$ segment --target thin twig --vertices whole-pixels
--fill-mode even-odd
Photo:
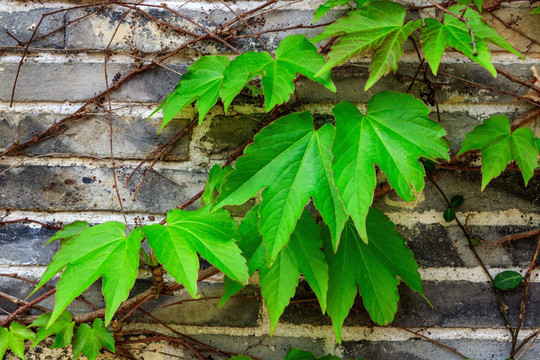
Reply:
[[[517,339],[522,326],[525,314],[527,298],[530,282],[530,277],[536,263],[537,258],[540,251],[540,236],[538,236],[537,246],[532,260],[531,261],[529,268],[524,278],[524,285],[521,298],[520,305],[520,312],[518,318],[518,322],[515,329],[515,339],[512,343],[512,346],[510,358],[515,357],[516,353]]]
[[[243,18],[241,14],[239,14],[233,9],[224,1],[223,0],[219,0],[222,4],[228,8],[236,17],[239,20],[253,33],[251,34],[256,34],[256,32],[247,21]],[[258,41],[269,54],[273,57],[274,57],[271,51],[267,46],[260,38],[259,36],[255,36],[255,37]]]
[[[467,21],[467,19],[464,19],[462,15],[459,15],[451,11],[432,0],[428,0],[430,3],[439,9],[443,11],[443,12],[455,17],[466,26],[468,30],[472,40],[471,45],[472,43],[473,49],[473,55],[477,57],[477,50],[475,38],[474,33]]]
[[[13,319],[14,320],[17,315],[32,307],[40,302],[56,293],[56,288],[53,288],[46,293],[20,307],[0,323],[0,327],[3,327],[10,323]]]
[[[392,326],[420,337],[439,346],[447,349],[458,355],[465,359],[469,359],[471,357],[466,356],[459,352],[456,348],[452,347],[449,346],[430,338],[420,333],[393,323],[389,324]]]
[[[35,223],[42,226],[42,227],[56,229],[61,229],[62,227],[57,225],[49,224],[45,223],[25,217],[25,218],[18,219],[5,221],[0,221],[0,226],[3,226],[9,224],[23,222],[28,222]]]
[[[3,292],[0,292],[0,299],[3,299],[12,303],[18,306],[24,306],[28,304],[28,302],[11,295],[7,294]],[[50,310],[41,306],[37,305],[33,305],[30,307],[45,313],[50,312]]]
[[[515,360],[519,360],[530,348],[534,343],[540,334],[540,331],[536,331],[536,332],[532,334],[528,337],[524,339],[520,345],[516,350],[516,354],[522,346],[531,340],[533,340]]]
[[[459,227],[466,238],[468,242],[469,248],[473,254],[475,258],[490,281],[492,288],[496,295],[499,302],[499,308],[502,316],[504,320],[506,326],[511,336],[512,342],[514,342],[516,338],[514,331],[510,323],[506,309],[508,308],[504,301],[501,291],[493,285],[493,278],[489,272],[483,261],[477,251],[471,240],[471,235],[457,217],[455,219]],[[430,181],[435,187],[444,199],[448,207],[451,207],[451,202],[432,176],[428,172],[427,177]]]

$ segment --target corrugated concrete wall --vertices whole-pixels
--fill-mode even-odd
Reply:
[[[22,51],[14,37],[26,42],[43,14],[88,3],[81,1],[26,1],[4,0],[0,4],[0,153],[17,141],[22,143],[77,110],[83,103],[105,89],[104,50],[116,30],[107,69],[110,85],[133,68],[133,54],[141,57],[175,48],[192,38],[158,27],[154,21],[133,11],[116,28],[127,8],[118,6],[91,13],[93,8],[79,8],[45,17],[39,35],[61,27],[59,31],[35,42],[21,69],[12,107],[9,100]],[[202,189],[212,163],[221,163],[255,133],[264,121],[263,109],[241,100],[227,116],[217,106],[207,119],[183,138],[165,160],[158,162],[141,188],[135,202],[131,198],[142,178],[142,171],[125,187],[124,180],[146,155],[189,123],[194,109],[188,109],[156,136],[161,119],[155,115],[149,123],[144,120],[176,83],[184,71],[200,54],[230,54],[230,50],[216,41],[205,41],[189,47],[154,69],[135,76],[112,93],[114,151],[120,194],[130,223],[148,223],[161,219],[166,211],[182,203]],[[506,359],[511,344],[491,286],[456,223],[443,221],[444,200],[430,182],[414,203],[404,203],[392,192],[375,203],[399,226],[420,265],[426,295],[433,307],[403,286],[395,323],[452,347],[474,359]],[[161,306],[188,298],[184,292],[145,305],[147,311],[177,329],[227,351],[247,352],[265,359],[281,359],[291,347],[348,357],[375,359],[459,359],[459,355],[397,327],[375,327],[363,311],[351,313],[345,323],[342,346],[336,344],[328,316],[322,316],[316,303],[298,302],[288,306],[273,338],[269,338],[269,322],[262,301],[255,297],[234,298],[222,309],[215,308],[223,286],[218,276],[202,283],[200,293],[209,299],[165,308]],[[107,101],[100,102],[59,134],[0,159],[0,222],[27,217],[45,223],[68,223],[78,219],[96,223],[122,219],[112,177]],[[447,195],[463,195],[465,202],[457,215],[476,233],[491,240],[540,226],[540,177],[536,175],[525,189],[519,172],[509,170],[480,192],[480,171],[438,171],[434,176]],[[453,76],[429,77],[436,92],[441,121],[456,152],[465,134],[492,114],[519,115],[533,106],[512,96],[527,90],[500,76],[495,79],[477,65],[454,53],[443,59],[442,71]],[[297,84],[296,100],[324,121],[331,117],[331,105],[345,99],[363,106],[373,94],[386,89],[405,91],[419,63],[414,49],[408,42],[399,74],[386,76],[367,93],[363,91],[367,61],[360,58],[333,74],[338,91],[334,94],[318,85],[301,79]],[[56,230],[23,222],[0,226],[0,272],[38,279],[55,252],[56,245],[41,247]],[[255,32],[310,23],[319,1],[280,1],[249,21]],[[532,80],[531,65],[540,64],[540,45],[505,27],[488,12],[485,17],[529,60],[524,61],[503,52],[494,51],[493,63],[526,80]],[[477,249],[493,275],[506,268],[526,272],[537,240],[533,237],[501,246],[479,245]],[[166,4],[211,30],[235,16],[220,2],[170,1]],[[510,2],[493,13],[535,39],[540,39],[540,18],[527,15],[535,6],[527,2]],[[540,326],[540,279],[534,271],[522,336],[527,336]],[[153,7],[146,9],[153,17],[200,35],[203,30],[161,8]],[[1,277],[0,291],[23,298],[32,290],[30,285],[15,279]],[[145,359],[172,359],[159,352],[183,355],[181,351],[169,344],[156,342],[139,355]],[[294,33],[316,34],[321,28],[266,33],[260,38],[272,49],[286,35]],[[504,295],[512,325],[518,320],[520,288]],[[28,359],[70,358],[70,352],[40,348],[28,352]],[[263,48],[254,38],[234,38],[234,46],[243,51]],[[241,1],[229,4],[237,12],[253,9],[263,2]],[[424,81],[416,82],[411,92],[420,98],[430,91]],[[134,316],[128,328],[159,327],[144,322],[145,318]],[[102,301],[97,283],[86,297],[99,305]],[[540,359],[540,345],[534,345],[522,359]],[[313,298],[305,285],[298,288],[297,299]],[[148,277],[142,272],[137,290],[149,286]],[[0,299],[0,309],[13,312],[15,306]],[[482,84],[485,88],[466,85],[456,77]],[[74,313],[88,310],[83,303],[75,302]],[[247,288],[247,294],[259,294],[255,283]],[[160,5],[160,1],[148,0],[145,4]],[[530,126],[537,126],[540,120],[532,120]],[[245,28],[236,34],[250,34]],[[42,305],[52,306],[51,298]]]

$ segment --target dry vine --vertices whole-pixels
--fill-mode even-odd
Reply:
[[[86,120],[106,98],[109,123],[110,157],[117,197],[126,223],[127,219],[123,207],[116,176],[116,168],[113,147],[113,114],[111,94],[119,89],[129,80],[159,66],[171,71],[164,62],[189,47],[204,41],[215,41],[238,55],[242,52],[232,44],[238,39],[253,38],[267,51],[273,55],[261,36],[268,33],[321,27],[328,24],[308,25],[300,24],[257,32],[247,20],[277,8],[277,0],[270,0],[244,13],[237,13],[225,1],[219,1],[234,14],[234,18],[212,30],[166,5],[145,5],[143,1],[135,2],[107,0],[96,3],[73,6],[43,14],[33,31],[29,41],[22,42],[9,32],[19,45],[0,48],[0,53],[7,51],[22,53],[12,88],[10,106],[16,100],[18,80],[26,59],[32,52],[95,52],[104,54],[105,89],[85,102],[77,111],[23,142],[15,140],[7,149],[0,153],[0,158],[18,155],[27,148],[49,138],[60,135],[76,122]],[[208,351],[230,357],[234,355],[200,342],[177,331],[145,311],[141,306],[165,294],[170,294],[183,288],[182,284],[158,281],[155,285],[124,302],[118,310],[117,315],[124,314],[118,321],[119,343],[126,352],[125,357],[134,359],[126,345],[158,341],[166,341],[189,350],[199,359],[204,360]],[[105,49],[44,49],[31,46],[34,42],[48,37],[84,19],[113,7],[125,9]],[[111,49],[112,42],[119,28],[131,12],[136,12],[162,28],[192,38],[176,48],[163,53],[140,55],[137,50],[130,53]],[[409,92],[417,84],[427,87],[432,92],[430,96],[439,114],[436,90],[442,86],[471,86],[511,96],[535,106],[532,110],[515,117],[512,127],[516,128],[540,114],[540,102],[525,98],[516,92],[505,92],[493,86],[487,86],[441,71],[438,77],[429,79],[424,60],[415,43],[419,64],[416,69],[402,69],[395,75],[410,79]],[[507,307],[500,289],[492,288],[500,303],[500,310],[512,340],[511,357],[517,356],[518,352],[525,347],[519,357],[523,356],[538,336],[539,331],[519,342],[518,337],[524,318],[531,273],[535,266],[540,246],[540,238],[525,278],[525,284],[522,291],[519,320],[515,328],[511,325],[506,312]],[[133,201],[155,165],[169,154],[183,137],[189,134],[197,124],[193,119],[187,126],[148,154],[132,171],[125,181],[125,187],[133,176],[146,162],[150,162],[133,195]],[[6,316],[0,316],[0,327],[14,320],[28,325],[37,317],[26,313],[31,309],[44,312],[49,310],[37,304],[55,293],[56,289],[52,286],[48,291],[29,302],[1,292],[0,297],[18,306],[17,310]],[[146,330],[122,331],[122,324],[137,310],[173,333],[174,336]],[[91,9],[88,13],[44,34],[39,35],[40,27],[45,19],[51,16],[77,9]],[[134,59],[133,69],[111,83],[107,71],[107,63],[112,55],[127,55]],[[202,31],[201,35],[155,17],[149,12],[149,8],[163,9],[180,19],[187,21]],[[497,72],[514,83],[540,93],[540,87],[501,68],[496,68]],[[490,280],[494,281],[471,241],[473,235],[469,229],[458,220],[458,224],[468,240],[472,252]],[[523,233],[510,235],[495,241],[484,240],[492,244],[498,244],[538,235],[540,229],[533,229]],[[447,164],[443,164],[439,168],[454,171],[480,170],[455,158]],[[85,323],[104,316],[105,309],[95,309],[91,312],[73,316],[76,323]],[[468,358],[456,349],[449,347],[418,332],[394,324],[393,326],[412,333],[447,349],[462,357]],[[26,217],[17,220],[0,221],[0,226],[21,222],[31,222],[45,227],[59,229],[58,224],[49,224]],[[462,19],[461,15],[450,12],[446,9],[449,4],[440,4],[428,0],[432,5],[410,8],[420,10],[436,7],[453,16]],[[200,271],[198,281],[204,281],[219,272],[214,266]],[[224,165],[232,164],[242,153],[245,147],[253,141],[253,137],[228,158]],[[518,34],[538,45],[538,41],[506,24],[493,13],[493,17]],[[202,196],[202,190],[177,207],[183,210]],[[357,71],[366,72],[365,66],[355,65],[338,71],[352,73]],[[12,274],[0,274],[0,277],[7,277],[31,283],[36,281]],[[288,111],[284,108],[272,113],[266,125]],[[433,185],[437,188],[450,207],[451,203],[432,176],[428,176]],[[392,189],[386,185],[375,196],[382,196]],[[129,336],[142,334],[150,336],[143,339],[130,339]],[[330,46],[332,40],[319,48],[322,53]],[[507,169],[518,170],[511,164]],[[457,83],[449,83],[450,80],[457,80]],[[469,27],[474,41],[474,35]]]

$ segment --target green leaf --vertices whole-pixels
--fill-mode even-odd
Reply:
[[[312,352],[304,351],[300,350],[296,348],[292,348],[294,349],[289,350],[285,359],[286,360],[341,360],[341,358],[330,355],[328,355],[321,357],[315,357],[315,356]]]
[[[315,76],[324,63],[324,57],[317,52],[317,48],[301,34],[287,37],[281,41],[275,53],[275,59],[269,54],[265,52],[248,52],[241,55],[231,62],[224,73],[224,81],[221,95],[226,112],[233,100],[250,80],[258,76],[262,76],[262,85],[265,95],[265,107],[267,113],[275,106],[286,102],[294,90],[293,80],[298,73],[303,75],[322,84],[332,91],[337,91],[328,72]]]
[[[167,213],[167,226],[156,224],[142,227],[151,248],[155,251],[157,257],[167,271],[180,283],[184,285],[186,289],[193,297],[197,297],[197,281],[199,266],[199,260],[197,253],[212,264],[229,277],[243,284],[248,282],[248,273],[246,263],[235,241],[238,236],[236,221],[232,219],[227,211],[223,210],[217,211],[210,214],[208,206],[194,211],[188,211],[173,209]]]
[[[318,7],[314,14],[314,18],[313,23],[317,21],[322,17],[330,10],[335,7],[345,5],[345,4],[356,3],[357,8],[359,8],[363,6],[363,5],[372,0],[354,0],[356,1],[348,0],[328,0],[323,4]]]
[[[54,241],[61,240],[62,245],[76,236],[82,231],[90,227],[87,221],[75,221],[74,223],[63,226],[62,229],[55,233],[44,245],[47,245]]]
[[[403,53],[402,45],[410,35],[414,31],[420,27],[422,22],[418,20],[404,24],[406,11],[402,5],[387,1],[378,1],[369,3],[357,10],[350,12],[347,17],[340,19],[333,24],[326,27],[324,32],[312,39],[314,43],[336,36],[341,36],[328,55],[328,60],[315,76],[317,76],[328,71],[334,67],[343,64],[353,57],[368,51],[373,51],[372,60],[370,67],[370,75],[363,90],[367,90],[379,79],[390,72],[398,69],[398,62]]]
[[[455,211],[450,207],[446,209],[443,214],[443,219],[444,217],[445,221],[449,222],[453,221],[456,217]]]
[[[339,199],[333,181],[333,176],[330,166],[332,155],[330,149],[334,136],[334,127],[330,124],[326,124],[317,130],[314,129],[312,116],[308,111],[285,116],[264,128],[255,138],[254,142],[246,148],[245,155],[238,159],[235,170],[228,175],[215,204],[218,208],[226,205],[243,203],[263,189],[261,206],[259,211],[260,221],[259,228],[267,248],[267,262],[271,264],[283,246],[287,244],[296,222],[311,197],[322,216],[331,229],[334,248],[337,248],[342,229],[348,218],[342,203]]]
[[[229,359],[230,360],[254,360],[250,357],[245,355],[236,355],[238,356],[234,356]]]
[[[94,320],[92,328],[87,324],[82,324],[78,327],[75,338],[73,342],[73,346],[74,360],[78,359],[81,353],[85,355],[90,360],[95,360],[99,354],[99,350],[104,346],[113,352],[115,351],[114,340],[113,336],[105,326],[102,320],[98,318]]]
[[[514,288],[521,284],[523,278],[518,272],[514,271],[503,271],[495,276],[493,281],[493,285],[497,288],[501,290],[509,290]]]
[[[250,277],[254,274],[257,269],[266,266],[265,258],[266,254],[266,249],[262,241],[262,238],[258,230],[259,216],[258,218],[259,205],[257,205],[246,214],[239,227],[240,239],[238,245],[242,252],[242,256],[247,260],[248,272]],[[233,280],[226,275],[224,278],[224,289],[218,307],[222,307],[230,297],[243,288],[243,285]]]
[[[209,204],[213,202],[215,196],[215,192],[219,192],[222,184],[223,184],[225,177],[229,172],[233,170],[232,166],[227,166],[223,169],[222,166],[215,164],[211,169],[209,173],[209,178],[206,183],[204,191],[201,197],[204,204]]]
[[[430,111],[422,102],[411,95],[394,92],[380,92],[369,101],[366,115],[362,114],[353,104],[345,102],[339,103],[333,110],[336,120],[336,134],[332,152],[335,156],[331,166],[335,176],[334,180],[340,192],[339,196],[344,201],[347,211],[353,219],[362,239],[367,242],[365,219],[372,201],[376,180],[374,164],[378,164],[379,168],[386,174],[390,184],[401,198],[407,201],[415,200],[414,192],[423,190],[425,173],[423,165],[418,161],[419,157],[430,159],[442,158],[448,160],[448,146],[442,138],[445,134],[444,129],[436,122],[428,118]]]
[[[481,13],[482,10],[483,0],[472,0],[474,1],[468,0],[458,0],[457,3],[459,5],[468,5],[472,2],[474,2],[474,3]]]
[[[455,208],[459,207],[463,204],[464,200],[462,196],[460,195],[456,195],[452,197],[450,202],[452,207]]]
[[[321,250],[322,246],[322,240],[319,228],[309,212],[304,211],[287,245],[283,248],[270,268],[263,266],[259,269],[261,293],[265,300],[269,313],[271,325],[271,334],[273,334],[281,315],[295,293],[298,282],[298,276],[302,273],[318,299],[323,315],[326,310],[326,300],[328,285],[328,268]]]
[[[422,293],[421,279],[418,273],[418,266],[414,259],[411,251],[406,247],[405,242],[394,228],[394,224],[379,210],[375,208],[371,208],[367,218],[367,232],[370,239],[369,245],[363,242],[351,220],[346,224],[338,250],[335,254],[329,245],[328,235],[325,239],[325,255],[329,268],[328,311],[332,321],[337,340],[341,343],[341,330],[344,320],[353,305],[358,288],[364,304],[372,319],[380,325],[385,325],[392,321],[397,310],[399,295],[397,290],[398,276],[414,291]]]
[[[490,42],[525,59],[522,55],[518,52],[503,38],[492,28],[485,23],[481,15],[469,7],[465,12],[464,18],[469,19],[467,22],[472,30],[474,35],[477,53],[475,54],[471,35],[466,25],[456,17],[449,14],[445,13],[443,22],[430,18],[425,19],[425,25],[422,30],[421,34],[423,41],[423,49],[425,57],[431,67],[433,74],[437,74],[438,68],[443,54],[447,46],[459,51],[472,60],[487,69],[495,78],[497,73],[491,62],[491,54],[488,47],[487,42]],[[459,13],[463,6],[459,5],[450,7],[449,10],[455,13]]]
[[[268,268],[265,261],[265,249],[262,239],[257,230],[257,206],[246,215],[240,227],[242,238],[239,243],[248,262],[250,276],[259,268],[261,293],[265,300],[265,304],[268,309],[271,322],[271,333],[273,334],[281,315],[295,293],[298,282],[298,276],[302,273],[318,299],[324,314],[326,307],[326,297],[328,278],[328,267],[321,252],[322,242],[319,228],[309,213],[304,211],[298,222],[289,242],[278,255],[272,266]],[[220,307],[235,293],[241,289],[241,285],[225,277],[225,287],[220,303]]]
[[[142,233],[138,228],[126,236],[125,225],[118,222],[106,222],[81,231],[78,236],[65,243],[52,260],[34,292],[58,273],[65,268],[57,286],[55,306],[48,325],[49,328],[72,301],[103,275],[103,292],[107,306],[105,319],[108,324],[121,303],[128,298],[129,292],[134,285],[138,269],[140,244],[143,237]]]
[[[538,7],[534,9],[531,13],[532,14],[540,14],[540,6],[538,6]]]
[[[183,110],[194,101],[197,100],[196,105],[199,112],[199,123],[201,123],[208,111],[216,104],[223,81],[223,73],[225,69],[229,64],[228,58],[224,56],[211,55],[202,57],[196,61],[188,68],[188,72],[183,75],[175,90],[169,94],[154,112],[150,116],[160,110],[163,110],[163,122],[160,128],[160,132],[176,114]]]
[[[506,167],[509,162],[515,160],[521,170],[525,185],[526,187],[529,180],[534,174],[534,170],[537,165],[537,152],[534,133],[529,128],[519,128],[512,133],[509,119],[505,115],[493,116],[467,134],[458,155],[470,150],[479,149],[482,155],[482,189],[483,191],[491,180],[499,175]]]
[[[53,345],[49,348],[62,348],[68,346],[72,340],[74,331],[75,321],[72,321],[72,316],[70,312],[64,311],[52,325],[48,329],[46,325],[50,322],[51,313],[46,313],[39,316],[29,327],[39,327],[34,343],[32,344],[32,348],[34,348],[43,340],[51,335],[55,335],[55,339]]]
[[[11,322],[9,329],[0,326],[0,359],[2,359],[7,349],[9,349],[17,356],[25,360],[27,359],[24,355],[24,344],[25,340],[32,340],[35,338],[35,334],[30,330],[25,327],[25,326],[15,322]]]

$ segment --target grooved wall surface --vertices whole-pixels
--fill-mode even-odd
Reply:
[[[268,118],[257,99],[239,96],[227,114],[217,105],[203,123],[191,129],[143,179],[146,163],[126,185],[127,178],[148,154],[186,127],[197,112],[190,106],[158,134],[162,114],[146,119],[168,92],[172,91],[189,65],[203,54],[222,54],[233,57],[234,53],[219,41],[207,40],[189,46],[156,67],[134,76],[111,93],[112,126],[107,111],[109,104],[105,96],[54,136],[0,158],[0,222],[26,218],[57,225],[85,219],[93,224],[122,219],[112,177],[116,176],[127,219],[133,225],[160,221],[168,210],[179,205],[203,189],[211,165],[221,164],[257,132]],[[415,202],[405,203],[392,191],[374,203],[387,214],[407,240],[419,264],[426,296],[434,307],[404,286],[400,286],[401,299],[394,327],[375,327],[365,311],[351,312],[345,322],[342,345],[336,344],[329,317],[322,315],[316,302],[298,301],[287,307],[274,336],[269,337],[269,320],[255,279],[244,291],[245,296],[232,299],[221,310],[216,307],[224,286],[218,275],[200,284],[200,294],[208,300],[166,306],[190,297],[184,291],[147,303],[143,309],[176,329],[226,351],[245,352],[263,359],[283,359],[289,348],[296,347],[322,355],[329,353],[345,358],[428,360],[461,359],[458,355],[399,327],[419,332],[474,359],[507,359],[511,344],[489,282],[455,222],[443,221],[444,200],[432,184],[428,182]],[[85,102],[115,83],[151,55],[163,54],[202,34],[204,30],[160,7],[161,1],[147,0],[146,13],[128,12],[121,6],[84,6],[91,1],[36,1],[4,0],[0,3],[0,154],[15,142],[22,143],[77,111]],[[442,125],[447,130],[452,152],[457,153],[466,133],[493,114],[506,114],[512,119],[534,107],[519,97],[528,90],[500,75],[494,79],[486,70],[451,51],[443,59],[438,77],[421,74],[410,93],[424,99],[435,90]],[[449,196],[461,194],[465,200],[457,215],[475,233],[490,240],[540,227],[540,176],[535,175],[525,189],[520,173],[509,169],[482,191],[480,171],[438,170],[434,178]],[[363,91],[370,59],[359,57],[333,72],[336,94],[307,79],[299,79],[292,103],[312,112],[318,122],[332,121],[331,105],[347,100],[363,108],[371,96],[383,90],[406,91],[419,65],[414,47],[407,41],[400,71],[386,76],[367,92]],[[528,15],[540,3],[504,2],[500,9],[485,13],[486,21],[528,58],[526,62],[493,46],[493,63],[528,82],[532,80],[531,65],[540,69],[540,46],[519,33],[540,40],[540,16]],[[56,231],[36,223],[18,222],[0,226],[0,273],[39,279],[57,249],[57,245],[42,246]],[[310,24],[320,0],[290,1],[280,1],[245,21],[254,31],[262,33],[260,40],[273,50],[287,34],[318,34],[322,27],[275,32],[271,30]],[[526,273],[538,239],[532,236],[499,247],[482,243],[477,248],[492,276],[509,269]],[[211,31],[236,16],[219,1],[168,1],[167,5]],[[522,336],[528,336],[540,328],[540,275],[533,272]],[[246,23],[220,34],[241,51],[264,51],[262,45],[252,37]],[[156,342],[137,354],[140,359],[172,359],[189,355],[165,342]],[[31,284],[0,276],[0,292],[24,299],[32,290]],[[18,76],[13,105],[10,100],[22,52],[18,42],[28,41],[44,13],[44,18]],[[28,359],[71,359],[70,350],[28,349]],[[517,324],[521,288],[504,294],[511,324]],[[235,12],[241,13],[263,5],[262,1],[239,1],[229,3]],[[126,328],[146,327],[164,332],[141,315],[134,315]],[[85,295],[94,305],[104,305],[98,282]],[[142,292],[152,284],[148,274],[142,272],[133,292]],[[301,281],[294,300],[313,299],[308,285]],[[522,360],[540,359],[540,344],[534,343]],[[0,297],[0,316],[17,308]],[[86,304],[76,301],[70,309],[76,314],[90,310]],[[183,34],[157,25],[159,20],[184,30]],[[540,118],[527,123],[540,137]],[[320,22],[331,21],[344,12],[332,11]],[[116,175],[110,161],[111,126]],[[232,208],[233,216],[243,216],[245,207]],[[104,66],[105,49],[110,42],[110,58]],[[52,308],[53,297],[40,304]],[[504,27],[497,18],[509,23],[514,30]],[[433,8],[415,16],[434,14]],[[434,105],[431,119],[439,119]],[[479,159],[470,157],[472,163],[479,166]],[[357,308],[362,309],[361,298],[357,299]],[[463,79],[483,86],[468,85]],[[420,7],[428,2],[415,1]],[[109,353],[102,358],[116,358]]]

